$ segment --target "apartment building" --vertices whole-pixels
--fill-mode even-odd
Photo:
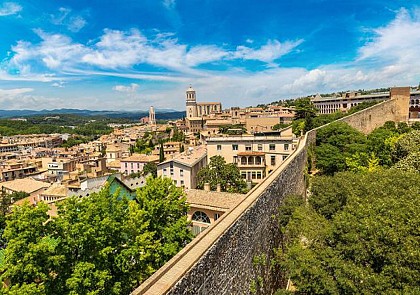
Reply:
[[[143,171],[144,166],[148,163],[158,163],[159,161],[159,156],[155,155],[134,154],[129,157],[121,159],[120,162],[120,172],[126,174],[124,175],[129,175],[133,173],[138,173],[142,171]]]
[[[184,152],[176,156],[172,159],[163,162],[158,164],[157,171],[157,176],[163,176],[171,178],[177,186],[184,187],[187,189],[193,189],[197,187],[197,182],[196,177],[199,170],[207,165],[207,150],[205,146],[198,146],[193,148],[191,147]]]
[[[261,182],[264,177],[278,167],[291,153],[295,148],[296,140],[290,127],[274,135],[253,135],[231,136],[216,136],[207,138],[207,159],[209,162],[211,157],[218,155],[223,157],[227,163],[233,163],[237,164],[243,178],[249,181],[256,183]]]

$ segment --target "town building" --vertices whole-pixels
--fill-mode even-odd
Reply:
[[[190,147],[182,153],[175,156],[171,159],[165,161],[157,165],[157,175],[171,178],[177,186],[184,187],[187,189],[193,189],[197,187],[197,175],[199,170],[207,165],[207,151],[205,146],[198,146],[194,147]]]
[[[142,172],[145,165],[149,163],[158,163],[159,161],[159,156],[155,155],[135,154],[134,154],[129,157],[121,159],[120,162],[120,172],[126,174],[124,175],[129,175],[133,173],[137,173]]]
[[[288,128],[278,132],[273,132],[269,135],[263,134],[232,136],[222,135],[224,136],[212,136],[207,139],[207,157],[209,162],[212,157],[218,155],[223,157],[227,163],[236,163],[243,178],[247,181],[257,183],[261,182],[264,178],[282,163],[294,151],[297,140],[293,134],[291,128]]]
[[[245,194],[230,193],[205,190],[199,190],[191,189],[186,191],[186,201],[189,206],[189,210],[187,214],[188,218],[191,222],[193,235],[197,235],[216,222],[225,212],[234,207],[247,197]]]
[[[314,97],[311,100],[316,108],[317,108],[320,114],[330,114],[339,111],[346,112],[355,106],[361,103],[365,102],[378,101],[382,101],[390,99],[390,92],[388,91],[386,92],[375,93],[367,94],[362,94],[359,92],[346,92],[342,94],[328,97],[323,97],[318,94]],[[420,117],[420,91],[416,89],[411,89],[410,94],[409,116],[413,119],[416,119]]]

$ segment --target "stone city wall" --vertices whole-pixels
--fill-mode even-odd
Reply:
[[[253,264],[253,258],[263,253],[267,255],[269,260],[280,239],[277,222],[274,217],[286,196],[292,194],[304,194],[306,190],[305,179],[308,148],[315,143],[316,129],[307,133],[300,141],[298,147],[281,166],[274,171],[261,183],[248,193],[247,198],[234,208],[227,212],[213,225],[197,237],[159,270],[131,294],[144,294],[249,294],[251,282],[259,275],[263,274],[264,286],[264,294],[273,294],[280,284],[281,275],[268,267],[256,274],[256,268]],[[369,132],[388,121],[408,121],[408,111],[407,88],[400,88],[392,99],[381,103],[340,120],[345,122],[365,133]]]
[[[284,163],[248,194],[247,198],[236,207],[226,213],[212,226],[196,238],[162,268],[131,294],[249,294],[251,282],[260,274],[256,273],[252,258],[263,253],[267,254],[269,259],[280,238],[277,221],[274,217],[285,196],[292,194],[304,194],[306,190],[304,175],[307,156],[306,141],[315,141],[315,130],[303,137],[297,149]],[[269,270],[269,262],[264,275],[266,294],[272,294],[279,286],[279,275]]]

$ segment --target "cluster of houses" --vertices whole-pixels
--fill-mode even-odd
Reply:
[[[281,128],[273,127],[291,123],[294,116],[294,109],[274,105],[258,108],[232,108],[223,110],[220,102],[201,103],[196,101],[196,91],[190,86],[186,92],[186,117],[163,124],[156,124],[154,110],[151,106],[149,117],[141,119],[142,124],[136,125],[116,126],[113,132],[94,141],[69,148],[59,148],[69,135],[54,134],[48,135],[25,135],[2,137],[0,144],[0,186],[5,193],[25,191],[28,197],[15,203],[16,206],[26,201],[34,205],[39,202],[45,202],[50,205],[50,215],[57,214],[56,203],[72,196],[85,197],[99,190],[108,182],[110,189],[132,199],[135,199],[135,190],[146,184],[146,176],[143,170],[147,165],[155,167],[158,176],[171,178],[176,186],[184,188],[190,208],[188,215],[192,221],[193,231],[197,234],[216,221],[224,213],[247,196],[239,194],[230,194],[219,190],[210,192],[208,185],[202,190],[197,190],[197,175],[201,168],[206,167],[213,156],[222,156],[226,162],[235,164],[238,168],[241,176],[249,186],[260,183],[274,170],[284,162],[297,146],[298,139],[292,132],[291,127]],[[346,93],[338,97],[328,97],[314,96],[312,101],[322,114],[340,110],[344,111],[364,101],[389,99],[389,93],[363,95],[356,93]],[[138,153],[133,147],[147,135],[150,144],[146,153]],[[419,91],[412,91],[411,96],[410,108],[417,107]],[[175,131],[182,134],[181,138],[172,136]]]

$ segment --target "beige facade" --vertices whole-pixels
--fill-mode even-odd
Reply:
[[[197,116],[201,117],[202,116],[208,116],[212,114],[221,113],[222,111],[222,107],[220,102],[205,102],[203,103],[197,103],[196,107],[197,109]]]
[[[404,89],[408,94],[410,96],[409,103],[410,104],[405,107],[410,108],[410,118],[419,118],[420,102],[420,90],[412,90],[408,87],[393,87],[390,92],[375,93],[371,94],[365,95],[355,92],[348,92],[336,97],[322,97],[319,95],[315,96],[312,100],[313,104],[318,110],[320,114],[328,114],[333,113],[339,111],[347,111],[353,107],[363,102],[376,101],[380,101],[389,100],[393,93],[397,93],[400,89]]]
[[[295,147],[294,136],[289,128],[277,136],[255,136],[251,135],[235,136],[229,136],[211,137],[207,139],[207,157],[209,162],[212,156],[220,155],[225,159],[227,163],[233,163],[237,164],[240,170],[242,177],[249,181],[257,183],[262,181],[265,176],[270,173],[282,163],[291,153]]]
[[[275,115],[268,116],[264,116],[250,117],[245,119],[245,126],[248,132],[252,134],[254,133],[271,131],[274,125],[281,123],[284,124],[290,124],[295,116],[292,114],[287,114],[280,116],[273,116]]]
[[[196,235],[200,233],[213,224],[227,211],[245,199],[246,195],[242,194],[208,191],[191,189],[186,191],[186,200],[190,207],[187,214],[188,218],[191,222],[193,234]]]
[[[201,168],[206,166],[207,162],[207,152],[205,146],[198,146],[189,149],[183,153],[176,156],[172,159],[158,164],[157,171],[157,175],[171,178],[177,186],[181,187],[185,187],[186,189],[197,188],[197,182],[196,177],[198,172]]]

